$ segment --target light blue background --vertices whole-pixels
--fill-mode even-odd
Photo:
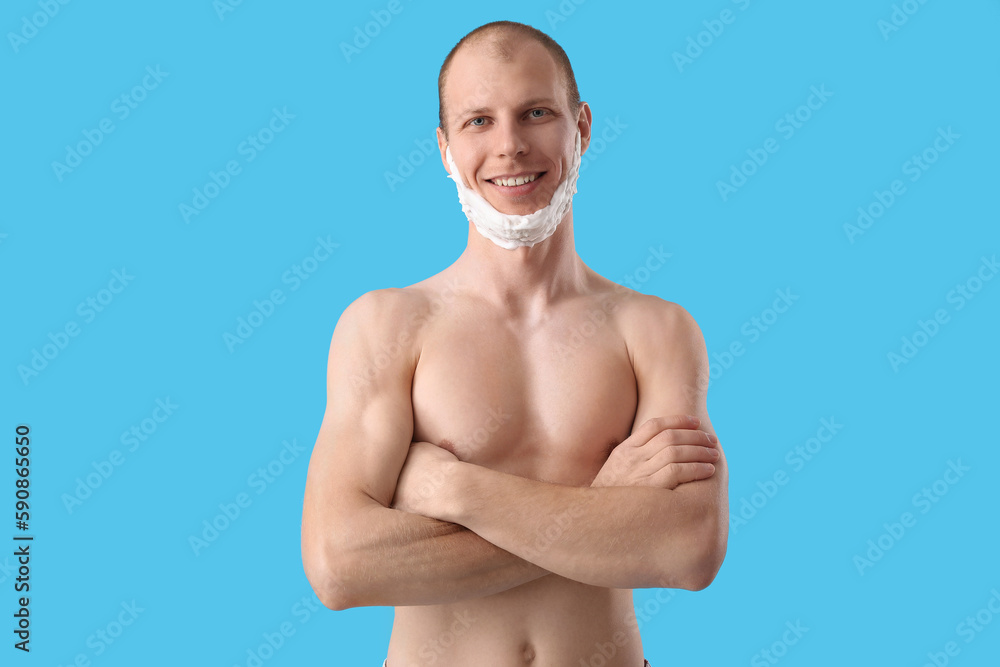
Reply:
[[[246,665],[247,653],[288,620],[296,631],[265,665],[378,665],[385,656],[393,610],[379,607],[305,614],[302,599],[315,601],[299,561],[300,512],[307,465],[325,405],[325,353],[344,306],[368,290],[411,284],[448,266],[465,246],[466,223],[437,156],[419,153],[437,122],[436,78],[441,61],[458,38],[482,23],[503,18],[530,23],[555,37],[569,54],[598,131],[612,120],[623,129],[600,152],[593,146],[575,200],[576,247],[586,263],[610,279],[639,278],[651,246],[673,254],[639,288],[685,306],[698,320],[714,363],[708,407],[729,459],[732,516],[779,470],[789,481],[731,533],[728,557],[713,586],[700,593],[679,592],[664,606],[647,590],[636,592],[636,605],[655,612],[641,626],[646,655],[655,666],[768,664],[757,653],[781,640],[787,621],[810,629],[781,659],[781,665],[921,665],[952,640],[962,651],[948,664],[989,665],[1000,655],[1000,617],[965,641],[956,626],[983,609],[1000,583],[995,493],[999,279],[988,282],[960,311],[947,295],[997,252],[999,8],[995,1],[927,2],[887,39],[878,26],[894,13],[892,1],[636,3],[599,1],[500,5],[402,1],[402,10],[348,62],[340,47],[389,3],[244,2],[220,17],[210,0],[170,3],[70,2],[15,49],[8,35],[0,51],[5,98],[0,261],[3,283],[3,423],[9,447],[18,422],[32,427],[32,653],[12,649],[13,557],[0,572],[0,606],[6,619],[2,664],[68,665],[81,653],[98,665]],[[223,336],[276,288],[287,298],[246,342],[229,351]],[[716,185],[771,136],[781,147],[725,202]],[[897,178],[907,191],[852,244],[843,229]],[[105,117],[115,129],[61,182],[51,167]],[[242,492],[253,502],[198,556],[188,540]],[[186,223],[178,209],[233,159],[242,169],[203,211]],[[894,370],[887,357],[941,308],[950,318],[912,360]],[[137,450],[128,452],[119,437],[167,398],[180,407]],[[116,449],[125,461],[71,513],[62,499]],[[917,521],[862,575],[854,562],[907,510]],[[239,151],[240,142],[267,125],[275,107],[295,116],[253,162]],[[27,383],[18,372],[71,319],[81,331]],[[124,268],[135,279],[88,323],[76,308]],[[961,135],[915,183],[903,164],[932,144],[940,127]],[[340,245],[295,291],[281,277],[315,249],[319,236]],[[673,59],[726,8],[734,19],[682,72]],[[774,123],[806,102],[814,85],[833,94],[790,139]],[[959,459],[968,471],[924,514],[912,499]],[[799,471],[785,455],[815,436],[824,417],[844,427]],[[91,637],[133,601],[144,611],[100,656]],[[742,327],[770,307],[779,288],[799,297],[755,342]],[[158,66],[167,75],[125,119],[111,105]],[[306,449],[260,492],[249,477],[277,457],[285,440]],[[40,4],[18,0],[4,4],[3,33],[20,32]],[[12,535],[13,472],[8,448],[1,509]],[[390,187],[386,178],[415,152],[412,174]],[[719,357],[736,340],[745,351],[725,368]]]

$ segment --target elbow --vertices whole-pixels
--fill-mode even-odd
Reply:
[[[728,521],[719,526],[716,521],[710,521],[696,532],[692,550],[692,559],[688,568],[682,588],[692,591],[704,590],[714,581],[724,561],[727,549],[728,533]]]
[[[357,606],[347,585],[349,568],[344,565],[345,561],[329,545],[313,544],[303,538],[302,549],[303,567],[308,581],[315,595],[326,608],[337,611],[341,611]]]
[[[327,590],[324,596],[321,598],[317,592],[317,596],[325,607],[333,611],[343,611],[358,606],[348,602],[346,597],[336,591]]]
[[[308,563],[304,561],[307,578],[316,596],[326,608],[336,611],[342,611],[356,606],[342,577],[340,577],[337,570],[322,563]]]
[[[701,591],[708,587],[714,580],[720,568],[724,554],[722,557],[710,556],[700,563],[691,569],[682,586],[685,590],[694,591]]]
[[[703,516],[689,528],[680,543],[674,542],[674,549],[667,549],[665,553],[670,554],[668,567],[669,571],[660,572],[660,587],[676,588],[693,591],[701,591],[708,587],[715,579],[724,561],[727,549],[728,531],[728,517]]]
[[[334,611],[341,611],[358,606],[352,602],[347,594],[346,588],[332,578],[324,578],[319,580],[310,579],[310,583],[316,596],[325,607]]]

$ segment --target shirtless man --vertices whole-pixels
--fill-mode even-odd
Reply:
[[[447,270],[406,288],[369,291],[346,308],[333,333],[329,356],[327,407],[309,467],[304,501],[302,547],[305,572],[319,599],[332,610],[378,605],[396,607],[386,667],[429,665],[445,667],[644,667],[644,655],[632,597],[634,587],[702,589],[712,582],[725,556],[728,531],[728,477],[725,459],[706,412],[707,355],[700,329],[681,306],[616,285],[588,268],[575,251],[571,206],[544,239],[507,248],[489,237],[481,207],[469,216],[468,247]],[[466,187],[482,196],[500,215],[553,211],[558,186],[574,173],[590,141],[592,113],[579,99],[569,62],[558,45],[528,26],[500,22],[481,27],[462,39],[442,66],[439,141],[443,165],[455,179],[450,157]],[[518,186],[502,177],[537,178]]]

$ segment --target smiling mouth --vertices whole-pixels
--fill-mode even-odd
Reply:
[[[536,172],[538,173],[529,174],[513,177],[503,177],[491,179],[488,179],[488,182],[501,187],[518,187],[533,182],[545,174],[547,172]]]

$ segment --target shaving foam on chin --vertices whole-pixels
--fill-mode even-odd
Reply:
[[[480,234],[502,248],[510,250],[519,247],[530,247],[550,237],[570,209],[573,195],[577,192],[576,184],[581,162],[581,133],[576,133],[574,156],[568,172],[556,189],[548,205],[528,215],[512,215],[499,212],[484,198],[465,184],[452,157],[449,144],[446,150],[446,157],[451,173],[447,176],[455,182],[462,209],[469,221],[473,223]]]

